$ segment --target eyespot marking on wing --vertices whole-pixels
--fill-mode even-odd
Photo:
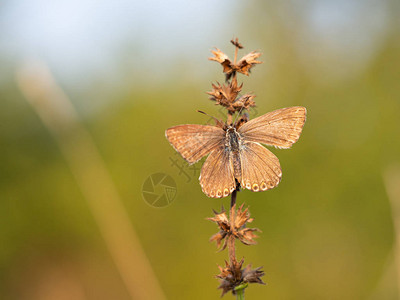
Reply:
[[[254,183],[256,184],[253,184],[252,189],[253,191],[258,192],[259,191],[259,187],[258,184]]]
[[[264,182],[262,182],[260,187],[262,191],[263,190],[264,191],[268,189],[268,187],[266,183]]]
[[[225,188],[223,193],[224,197],[227,197],[230,193],[230,191],[226,188]]]

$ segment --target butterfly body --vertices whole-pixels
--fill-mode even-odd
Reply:
[[[270,189],[278,185],[282,176],[282,172],[278,158],[261,144],[265,144],[279,148],[288,148],[299,139],[306,117],[306,109],[302,107],[288,107],[265,114],[238,126],[238,124],[220,126],[198,125],[191,124],[174,126],[166,130],[166,136],[171,144],[190,165],[196,162],[208,154],[208,156],[202,168],[199,180],[203,191],[207,196],[215,198],[226,197],[237,188],[237,182],[243,188],[257,192]]]
[[[227,154],[231,156],[230,160],[232,163],[234,177],[240,182],[241,173],[240,150],[243,146],[242,144],[242,140],[239,133],[236,130],[234,126],[229,126],[226,131],[226,138],[225,147],[224,151],[229,153]]]
[[[239,151],[239,146],[241,139],[240,135],[239,134],[233,126],[229,126],[226,131],[226,141],[225,145],[229,148],[230,151],[237,152]]]

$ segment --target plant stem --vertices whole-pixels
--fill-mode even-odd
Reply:
[[[241,289],[237,291],[236,294],[237,300],[243,300],[245,299],[244,294],[245,289]]]
[[[235,250],[235,236],[231,235],[230,235],[228,239],[228,249],[229,257],[231,264],[231,265],[235,265],[237,263],[236,259]],[[234,211],[233,207],[236,203],[237,190],[236,189],[232,192],[231,196],[230,213],[230,220],[231,224],[230,224],[233,228],[234,224],[235,214],[235,209]]]
[[[237,263],[236,259],[235,246],[235,237],[231,236],[229,236],[228,243],[228,252],[231,265],[236,265]]]
[[[234,62],[235,65],[236,63],[238,51],[238,47],[236,45],[235,47]]]
[[[230,208],[232,208],[236,203],[237,194],[237,190],[236,189],[232,192],[231,197],[231,201]]]
[[[244,294],[245,290],[248,286],[248,285],[247,281],[246,283],[242,283],[242,284],[238,286],[234,289],[236,293],[237,297],[238,300],[244,299]]]

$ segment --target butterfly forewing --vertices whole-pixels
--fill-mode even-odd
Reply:
[[[242,187],[256,192],[263,191],[273,188],[278,185],[281,179],[282,173],[278,158],[271,152],[260,144],[252,142],[244,142],[240,151],[240,156],[242,171],[241,185]]]
[[[243,140],[262,143],[280,148],[290,148],[299,138],[306,119],[306,109],[303,107],[288,107],[271,112],[251,120],[241,126],[238,130]]]
[[[218,198],[225,197],[232,193],[236,186],[233,169],[232,157],[232,153],[226,149],[224,145],[212,151],[206,160],[201,170],[200,180],[200,184],[204,193],[209,197]]]
[[[180,153],[185,160],[190,164],[192,164],[196,162],[213,150],[223,144],[225,136],[225,131],[220,128],[215,126],[199,125],[177,125],[179,126],[172,127],[166,130],[166,137],[175,150]]]

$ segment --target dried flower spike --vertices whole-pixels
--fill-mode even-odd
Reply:
[[[233,104],[235,102],[238,95],[241,91],[242,87],[242,85],[238,86],[236,80],[232,80],[229,84],[222,84],[217,83],[217,85],[213,84],[212,85],[213,88],[212,91],[206,93],[211,96],[210,99],[217,102],[216,104],[222,105],[228,108],[229,110],[229,106]]]
[[[209,58],[209,60],[215,61],[221,64],[223,68],[223,71],[226,75],[226,79],[227,81],[238,72],[248,76],[251,68],[257,64],[261,64],[262,62],[256,59],[261,56],[261,53],[257,51],[253,51],[244,56],[237,62],[236,61],[237,50],[244,48],[238,41],[238,39],[230,41],[236,47],[235,54],[235,58],[233,62],[232,62],[227,55],[217,48],[211,51],[215,56]]]
[[[247,208],[243,211],[243,203],[236,212],[236,204],[231,208],[229,220],[224,210],[219,213],[214,211],[215,217],[207,219],[214,222],[219,226],[220,230],[219,232],[213,235],[210,239],[211,242],[215,241],[217,245],[217,248],[221,251],[225,249],[227,245],[228,238],[232,235],[235,239],[239,239],[243,244],[248,245],[252,245],[257,243],[254,238],[258,237],[254,232],[261,231],[257,228],[246,228],[246,224],[253,221]],[[222,248],[221,247],[222,241],[224,241]]]
[[[242,269],[242,266],[244,262],[244,258],[239,262],[234,261],[231,265],[225,261],[225,268],[218,266],[220,270],[220,274],[215,276],[220,279],[220,286],[217,288],[222,289],[221,297],[231,290],[235,296],[237,288],[245,283],[253,283],[266,284],[260,278],[266,274],[261,270],[261,267],[255,269],[251,269],[251,264]]]
[[[212,84],[213,89],[206,93],[210,95],[209,99],[216,102],[216,105],[220,105],[225,107],[228,110],[229,114],[232,114],[239,111],[243,109],[247,109],[255,106],[255,102],[253,100],[255,97],[255,95],[248,94],[238,97],[239,93],[240,93],[242,88],[242,83],[239,87],[237,83],[236,76],[227,84]]]

